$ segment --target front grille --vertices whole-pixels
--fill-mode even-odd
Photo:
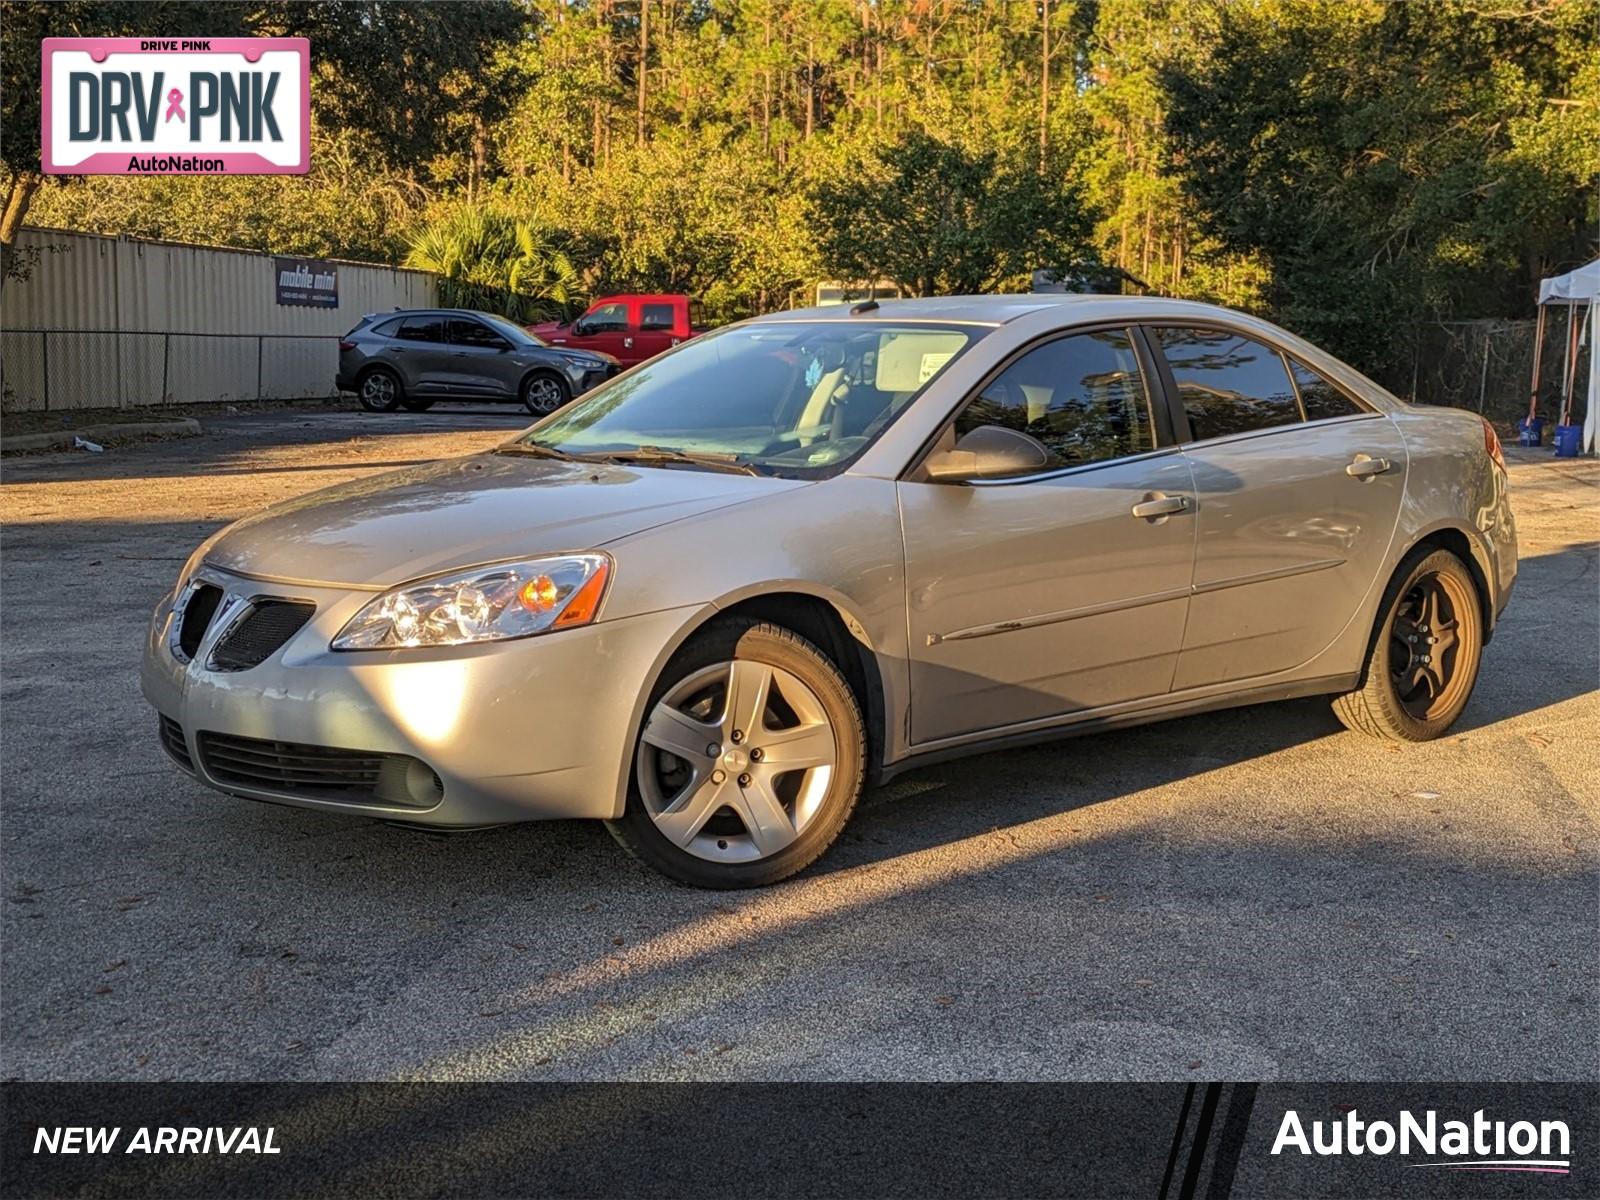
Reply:
[[[443,784],[436,772],[419,760],[410,756],[361,751],[205,732],[198,735],[199,752],[207,774],[221,784],[337,802],[387,804],[421,808],[433,807],[443,797]]]
[[[186,659],[192,659],[197,652],[202,639],[218,607],[223,595],[222,589],[210,584],[195,584],[192,589],[184,606],[179,632],[179,646]]]
[[[159,715],[159,738],[164,749],[175,762],[186,771],[193,773],[194,767],[182,726],[176,721],[164,715]]]
[[[284,645],[314,614],[315,606],[305,602],[263,599],[253,602],[251,609],[229,629],[212,651],[210,665],[215,670],[233,671],[246,669],[259,665]]]

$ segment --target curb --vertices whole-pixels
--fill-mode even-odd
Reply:
[[[71,450],[77,436],[97,442],[197,436],[203,432],[199,421],[192,417],[166,420],[100,424],[65,430],[16,435],[0,438],[0,454],[55,449]]]

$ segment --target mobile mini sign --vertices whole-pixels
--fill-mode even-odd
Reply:
[[[252,174],[305,173],[309,166],[309,40],[302,38],[46,38],[42,44],[42,170],[51,174]]]

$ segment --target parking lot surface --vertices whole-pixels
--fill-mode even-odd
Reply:
[[[811,873],[761,893],[714,894],[677,887],[630,861],[598,824],[556,823],[444,837],[222,797],[185,778],[163,758],[136,676],[146,618],[194,546],[219,524],[278,500],[365,473],[487,447],[522,423],[512,411],[437,409],[423,416],[291,411],[220,418],[195,440],[5,461],[1,488],[0,631],[3,1074],[20,1079],[1290,1079],[1535,1080],[1600,1078],[1597,886],[1600,736],[1597,464],[1514,450],[1511,474],[1523,554],[1521,581],[1455,733],[1429,746],[1394,747],[1342,730],[1321,699],[1247,708],[928,767],[869,794],[838,845]]]

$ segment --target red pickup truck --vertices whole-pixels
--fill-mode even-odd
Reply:
[[[625,294],[598,298],[583,315],[570,323],[547,323],[528,326],[529,330],[539,338],[555,346],[598,351],[614,356],[626,367],[630,367],[704,331],[691,322],[694,303],[687,295],[667,294]]]

